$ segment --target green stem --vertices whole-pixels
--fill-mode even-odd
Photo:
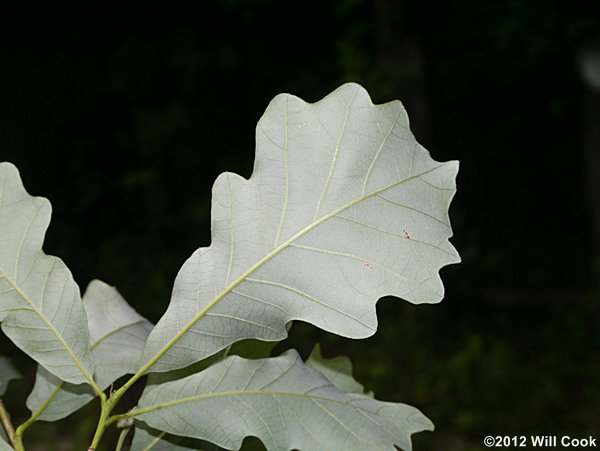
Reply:
[[[122,430],[119,436],[117,444],[115,451],[121,451],[123,445],[125,441],[125,439],[130,429],[131,428],[126,428]]]
[[[107,420],[111,412],[114,407],[114,404],[111,404],[110,399],[107,399],[106,395],[102,392],[100,396],[101,406],[101,414],[98,423],[93,439],[88,451],[94,451],[98,445],[106,429],[107,425]]]
[[[22,438],[23,440],[23,435],[25,431],[35,420],[35,415],[32,415],[28,420],[17,427],[15,437],[15,441],[14,445],[16,450],[20,451],[24,450],[23,443]]]
[[[25,451],[25,449],[22,441],[22,437],[20,437],[16,436],[15,439],[14,448],[15,446],[15,451]]]

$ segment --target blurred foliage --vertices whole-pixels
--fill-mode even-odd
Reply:
[[[328,336],[304,324],[294,324],[290,339],[276,349],[297,346],[307,357],[316,341],[322,341],[324,356],[351,354],[359,380],[380,399],[409,402],[423,410],[436,424],[435,433],[415,435],[415,450],[477,450],[485,434],[597,434],[600,415],[597,260],[593,239],[582,146],[583,101],[589,94],[579,81],[574,60],[577,48],[600,36],[600,2],[560,0],[541,2],[518,0],[416,2],[385,0],[299,1],[225,0],[187,5],[120,5],[116,9],[100,8],[91,14],[81,6],[64,7],[44,2],[0,17],[0,159],[15,162],[30,193],[50,198],[55,210],[44,249],[66,261],[82,287],[95,277],[117,286],[128,301],[155,322],[166,308],[174,276],[187,256],[210,241],[210,188],[218,173],[227,170],[250,176],[254,153],[254,126],[271,97],[287,91],[314,102],[346,80],[361,82],[377,103],[400,97],[406,105],[417,137],[437,160],[460,159],[459,190],[451,209],[456,244],[464,263],[442,270],[448,296],[441,305],[416,307],[395,299],[379,302],[380,331],[370,340],[354,341]],[[82,413],[57,424],[34,425],[26,443],[39,443],[38,449],[82,448],[91,429],[98,406],[92,404]],[[12,355],[27,378],[12,383],[6,400],[17,423],[26,417],[24,398],[31,388],[34,369],[10,343],[1,341],[2,353]]]

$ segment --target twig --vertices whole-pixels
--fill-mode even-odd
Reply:
[[[15,430],[10,418],[10,415],[6,409],[4,403],[0,398],[0,419],[7,433],[9,439],[14,448],[16,447],[15,436]]]

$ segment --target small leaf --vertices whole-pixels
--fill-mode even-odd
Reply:
[[[190,438],[174,436],[158,431],[138,422],[135,428],[135,433],[130,451],[220,451],[223,449],[217,446],[204,441]]]
[[[86,318],[81,302],[79,289],[66,265],[59,258],[45,255],[42,250],[42,244],[51,213],[50,203],[44,198],[30,196],[24,189],[17,170],[11,163],[0,163],[0,263],[0,318],[2,330],[15,344],[49,371],[61,379],[76,384],[90,382],[93,369]]]
[[[139,359],[147,338],[154,325],[135,311],[120,294],[115,288],[99,280],[94,280],[89,284],[83,299],[84,306],[88,320],[92,342],[92,353],[97,366],[95,378],[101,386],[107,386],[123,375],[133,373],[139,369]]]
[[[101,281],[95,280],[89,284],[83,297],[83,302],[88,322],[92,344],[92,353],[96,369],[94,377],[100,387],[105,389],[116,380],[126,374],[135,372],[139,367],[139,359],[147,336],[152,328],[152,324],[132,309],[116,289]],[[54,421],[62,418],[77,410],[95,397],[95,392],[87,385],[66,384],[39,366],[34,387],[27,400],[27,406],[32,412],[40,414],[37,419],[45,421]]]
[[[12,448],[6,448],[6,446],[9,446],[9,439],[4,427],[0,424],[0,451],[5,451],[3,450],[8,449],[12,451]]]
[[[21,377],[21,375],[14,367],[10,361],[7,357],[0,356],[0,396],[4,395],[6,391],[8,384],[11,380],[17,379]]]
[[[347,357],[342,356],[329,359],[324,359],[321,354],[320,346],[317,344],[309,357],[305,363],[307,367],[311,368],[325,376],[336,388],[345,393],[353,393],[364,394],[364,387],[353,378],[352,371],[352,365],[351,360]]]
[[[7,441],[8,440],[3,432],[4,432],[0,424],[0,429],[2,429],[2,431],[0,431],[0,451],[14,451],[14,450],[9,444]]]
[[[26,404],[30,411],[36,416],[35,420],[48,421],[55,421],[64,418],[77,410],[95,398],[96,394],[90,386],[86,384],[74,384],[66,383],[50,373],[42,367],[38,365],[34,386],[26,401]]]
[[[331,384],[324,376],[305,366],[296,351],[289,351],[279,357],[257,360],[247,360],[234,355],[202,372],[179,380],[155,386],[147,387],[140,400],[137,418],[157,429],[168,433],[205,440],[227,449],[239,449],[245,436],[257,436],[269,450],[283,451],[291,449],[340,451],[395,450],[394,444],[406,450],[411,450],[410,434],[434,428],[430,421],[416,409],[407,405],[382,402],[364,395],[343,393]]]
[[[394,295],[415,303],[436,303],[443,298],[443,287],[437,270],[460,259],[449,239],[452,234],[447,211],[455,190],[458,162],[437,163],[412,135],[404,108],[399,101],[374,106],[365,90],[356,84],[346,84],[319,102],[311,105],[292,95],[276,96],[257,125],[255,170],[249,180],[227,172],[215,181],[212,194],[212,246],[197,250],[184,264],[176,279],[170,306],[148,338],[143,360],[150,371],[170,371],[201,360],[239,340],[249,338],[278,342],[287,336],[286,324],[295,319],[310,322],[325,330],[348,337],[363,338],[373,334],[377,327],[375,304],[383,296]]]
[[[156,385],[177,380],[202,371],[226,358],[229,355],[235,355],[246,358],[255,359],[269,357],[273,348],[277,343],[254,340],[242,340],[223,350],[189,366],[171,371],[149,374],[147,384],[150,385]]]
[[[130,451],[223,451],[223,449],[213,444],[201,440],[171,435],[152,429],[140,422],[138,422],[135,429],[135,433]],[[264,451],[265,449],[261,442],[252,436],[243,441],[241,451]]]

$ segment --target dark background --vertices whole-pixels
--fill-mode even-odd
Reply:
[[[269,102],[279,92],[290,92],[312,103],[348,80],[363,84],[377,103],[399,98],[408,110],[416,136],[436,160],[460,159],[458,191],[450,211],[456,237],[452,239],[464,262],[441,270],[447,294],[441,305],[417,307],[396,299],[379,302],[380,329],[373,338],[359,342],[326,335],[307,325],[296,325],[289,342],[306,356],[316,341],[322,342],[325,355],[351,354],[357,377],[381,399],[415,405],[433,420],[437,431],[414,436],[415,450],[479,450],[485,435],[600,435],[599,227],[595,214],[599,207],[600,94],[582,81],[577,67],[583,51],[600,40],[600,1],[449,0],[444,2],[368,0],[225,0],[155,6],[121,6],[92,12],[50,5],[4,14],[0,21],[0,158],[17,164],[28,192],[51,199],[53,215],[44,250],[66,261],[82,288],[95,277],[117,286],[128,301],[154,322],[166,309],[173,281],[181,264],[196,248],[210,244],[210,187],[218,174],[226,170],[250,176],[254,154],[254,126]],[[95,404],[85,412],[95,418],[32,426],[26,441],[46,449],[88,445],[78,437],[89,433],[98,412]],[[34,368],[8,343],[1,341],[3,351],[13,355],[27,378],[13,384],[7,401],[17,424],[26,418],[24,399],[31,387]]]

